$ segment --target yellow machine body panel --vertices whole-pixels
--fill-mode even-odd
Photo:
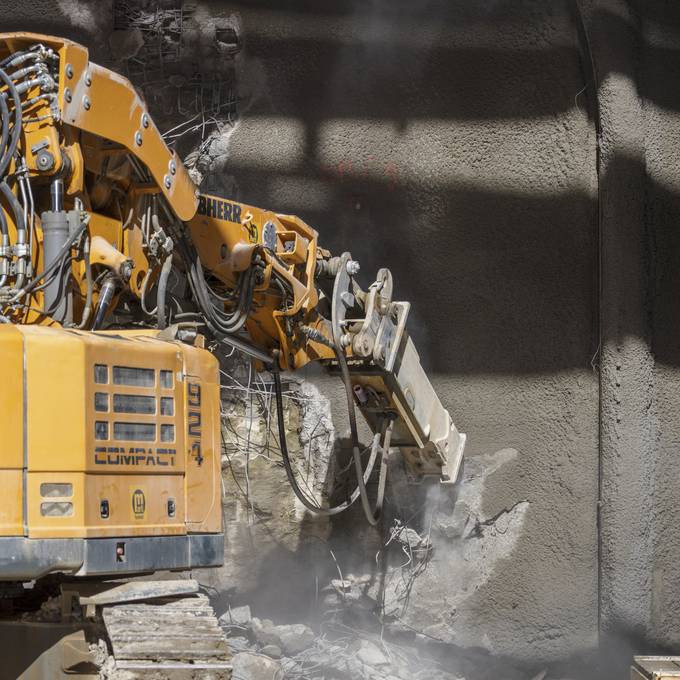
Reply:
[[[215,358],[206,351],[194,351],[184,354],[186,388],[184,392],[186,420],[187,424],[186,433],[187,438],[186,447],[188,453],[185,478],[186,492],[186,522],[188,531],[221,532],[222,522],[221,499],[221,442],[220,419],[221,408],[219,374],[214,368]],[[210,485],[206,484],[206,474],[215,481]]]
[[[18,536],[23,533],[22,512],[22,487],[23,477],[21,469],[6,469],[0,469],[0,484],[3,491],[3,501],[0,505],[0,535],[11,536]]]
[[[3,370],[3,388],[0,392],[0,428],[3,434],[0,440],[0,486],[3,490],[3,501],[0,505],[0,535],[21,535],[23,531],[22,513],[23,445],[23,375],[22,360],[7,362]],[[23,342],[20,334],[16,332],[4,333],[3,353],[21,359]]]
[[[220,466],[218,361],[204,348],[158,339],[158,332],[130,331],[96,333],[55,328],[4,324],[0,326],[0,349],[7,368],[2,394],[2,421],[4,436],[0,445],[0,478],[7,501],[0,505],[0,536],[22,536],[27,539],[83,539],[185,536],[189,534],[222,534]]]

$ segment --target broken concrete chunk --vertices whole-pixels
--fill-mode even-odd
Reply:
[[[279,659],[282,655],[282,651],[280,647],[276,645],[266,645],[261,648],[260,653],[261,653],[271,658],[275,659]]]
[[[313,644],[315,637],[314,631],[302,624],[294,624],[292,625],[284,625],[275,627],[276,632],[280,640],[281,646],[286,655],[293,656],[307,649]]]
[[[284,673],[279,662],[265,656],[251,652],[241,652],[232,657],[233,668],[232,675],[232,680],[283,680]]]
[[[455,506],[453,513],[449,516],[444,515],[439,518],[437,524],[441,532],[448,538],[461,538],[466,532],[466,528],[470,520],[471,509],[469,505],[463,501],[459,501]]]
[[[274,645],[281,646],[281,641],[276,631],[276,628],[271,620],[266,619],[262,620],[255,617],[251,619],[251,625],[253,633],[258,643],[263,646],[270,645]]]
[[[372,666],[378,666],[390,664],[390,661],[386,654],[376,645],[369,641],[364,640],[361,643],[356,655],[358,659],[367,665]]]
[[[403,525],[399,522],[395,520],[395,524],[392,530],[394,538],[402,547],[415,557],[419,559],[425,558],[432,549],[432,544],[428,536],[421,536],[418,532],[411,528]]]
[[[238,636],[234,637],[228,637],[228,644],[232,655],[240,652],[247,651],[251,651],[252,646],[249,640],[242,636]]]
[[[252,617],[250,609],[248,605],[245,605],[228,609],[219,619],[220,625],[224,627],[229,626],[237,626],[246,627],[250,625]]]

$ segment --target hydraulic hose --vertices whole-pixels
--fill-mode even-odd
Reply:
[[[161,330],[165,329],[167,324],[166,315],[166,297],[167,285],[172,266],[172,253],[168,253],[163,263],[159,277],[157,292],[157,324],[159,329]]]
[[[357,487],[361,498],[363,511],[368,522],[373,526],[377,525],[381,515],[386,481],[386,464],[384,453],[381,465],[376,506],[372,510],[366,487],[366,481],[362,472],[361,454],[359,444],[353,391],[348,366],[342,349],[336,346],[335,351],[346,393],[354,462],[357,479]],[[386,454],[392,427],[391,422],[386,432],[387,443],[383,450]]]
[[[152,274],[153,269],[149,268],[145,274],[142,284],[140,294],[140,302],[143,312],[149,316],[152,316],[157,313],[157,307],[151,310],[147,308],[146,302],[146,298],[148,287]]]
[[[239,282],[239,291],[236,309],[230,313],[226,313],[220,308],[224,305],[212,292],[205,280],[201,263],[195,248],[181,237],[176,244],[185,263],[192,295],[197,303],[208,327],[217,337],[234,335],[242,328],[246,321],[251,308],[254,286],[254,272],[252,267],[242,273]],[[213,295],[218,304],[213,301]]]
[[[10,249],[10,243],[8,226],[4,211],[0,209],[0,228],[2,252],[3,264],[2,262],[3,271],[0,277],[0,288],[5,285],[9,277],[10,260],[11,260]],[[4,158],[6,152],[9,139],[10,124],[9,123],[9,110],[4,96],[0,96],[0,117],[2,128],[0,135],[0,158]]]
[[[348,499],[338,505],[328,508],[322,507],[310,500],[298,483],[294,472],[287,445],[285,426],[282,390],[277,356],[275,356],[272,369],[274,378],[274,387],[277,410],[277,424],[282,458],[288,481],[296,496],[304,506],[314,514],[321,516],[330,516],[338,514],[348,509],[361,494],[359,484],[354,490]],[[365,471],[359,473],[364,490],[367,482],[371,475],[378,455],[381,431],[375,433],[371,449],[371,453]],[[389,435],[385,440],[385,444],[389,447]],[[382,506],[382,498],[379,505]],[[385,486],[383,481],[382,488]]]
[[[22,107],[20,97],[16,87],[5,71],[0,68],[0,80],[7,86],[9,94],[14,102],[14,116],[15,120],[11,135],[10,143],[6,153],[0,160],[0,178],[4,177],[10,161],[15,152],[18,145],[21,128],[22,116]],[[4,98],[4,94],[0,94],[0,97]]]
[[[26,232],[23,227],[24,221],[24,212],[19,202],[14,194],[5,181],[0,181],[0,190],[5,197],[13,212],[16,220],[17,232],[23,232],[24,236],[23,244],[25,242],[25,236]]]
[[[11,208],[15,218],[15,223],[17,230],[17,246],[26,246],[26,231],[23,226],[24,224],[24,211],[16,197],[5,181],[0,181],[0,191]],[[25,270],[25,260],[26,254],[21,254],[18,259],[16,285],[17,288],[22,288],[25,278],[24,272]]]
[[[362,505],[367,521],[372,525],[376,525],[380,518],[384,496],[386,480],[386,465],[381,465],[376,506],[372,509],[369,501],[364,478],[361,472],[361,455],[357,427],[354,397],[349,369],[343,348],[341,326],[344,315],[342,304],[342,292],[344,288],[350,286],[351,276],[347,270],[346,266],[350,253],[345,253],[341,257],[340,266],[336,269],[332,300],[332,321],[334,350],[345,388],[348,410],[353,456],[357,480],[358,490],[361,497]],[[386,438],[389,442],[393,423],[389,421],[386,432]],[[386,414],[387,418],[391,421],[393,416]]]
[[[0,62],[0,68],[6,69],[20,64],[32,58],[36,59],[40,56],[38,52],[34,51],[19,51],[11,54]]]
[[[114,278],[111,276],[105,280],[105,281],[101,288],[99,300],[95,317],[91,330],[97,330],[101,325],[108,311],[110,304],[113,299],[115,293],[116,285]]]
[[[4,157],[6,148],[9,140],[10,125],[9,124],[9,110],[4,96],[0,96],[0,116],[2,123],[2,130],[0,138],[0,158]]]
[[[25,231],[18,225],[23,225],[23,212],[18,202],[6,182],[5,176],[10,162],[18,147],[21,129],[22,113],[22,107],[20,97],[15,85],[4,70],[0,67],[0,79],[7,87],[7,92],[14,102],[14,124],[12,128],[10,137],[10,116],[5,93],[0,93],[0,116],[2,120],[2,132],[0,140],[0,190],[9,203],[16,220],[18,243],[25,244]],[[2,234],[2,247],[10,246],[8,227],[4,215],[0,221],[0,230]],[[8,276],[4,274],[0,279],[0,285],[5,285]],[[20,273],[19,286],[23,285],[23,273]]]
[[[92,312],[93,284],[92,269],[90,259],[90,237],[88,235],[83,246],[83,254],[85,265],[85,270],[87,287],[86,300],[85,306],[82,314],[81,321],[77,328],[81,330],[86,328]]]

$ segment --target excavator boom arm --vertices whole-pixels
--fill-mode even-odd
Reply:
[[[4,148],[0,149],[0,196],[4,202],[0,256],[0,302],[4,320],[11,323],[61,326],[93,331],[137,325],[160,331],[163,337],[192,342],[204,334],[249,353],[261,367],[293,370],[315,360],[344,377],[352,409],[356,404],[375,433],[388,432],[388,444],[401,450],[413,480],[435,474],[448,483],[458,479],[465,439],[456,429],[426,376],[406,326],[410,304],[392,300],[392,274],[384,268],[366,291],[357,282],[359,267],[348,252],[336,257],[319,245],[317,232],[300,219],[199,192],[177,154],[169,148],[130,81],[89,61],[87,49],[69,40],[28,33],[0,34],[0,66]]]

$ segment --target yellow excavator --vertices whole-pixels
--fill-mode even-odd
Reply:
[[[317,232],[299,218],[200,193],[176,153],[168,148],[133,86],[126,79],[89,61],[87,49],[65,39],[28,33],[0,34],[0,353],[3,365],[0,399],[0,611],[11,612],[13,603],[39,591],[41,582],[60,583],[65,617],[81,606],[87,617],[102,619],[116,666],[130,670],[208,669],[228,673],[228,651],[208,603],[191,579],[172,581],[129,580],[137,575],[220,566],[223,561],[219,359],[235,348],[273,375],[283,467],[300,502],[313,514],[337,514],[359,500],[370,523],[379,521],[386,476],[386,451],[399,449],[413,482],[432,475],[449,484],[457,482],[465,443],[429,382],[406,327],[410,304],[393,300],[391,271],[382,268],[366,291],[357,284],[359,265],[347,251],[336,257],[319,245]],[[300,485],[286,445],[280,373],[298,369],[314,360],[339,376],[346,388],[356,481],[353,492],[332,508],[312,498]],[[359,443],[355,410],[360,410],[374,435],[365,453]],[[377,498],[371,503],[365,485],[372,474],[378,475]],[[75,672],[65,653],[58,672]]]

